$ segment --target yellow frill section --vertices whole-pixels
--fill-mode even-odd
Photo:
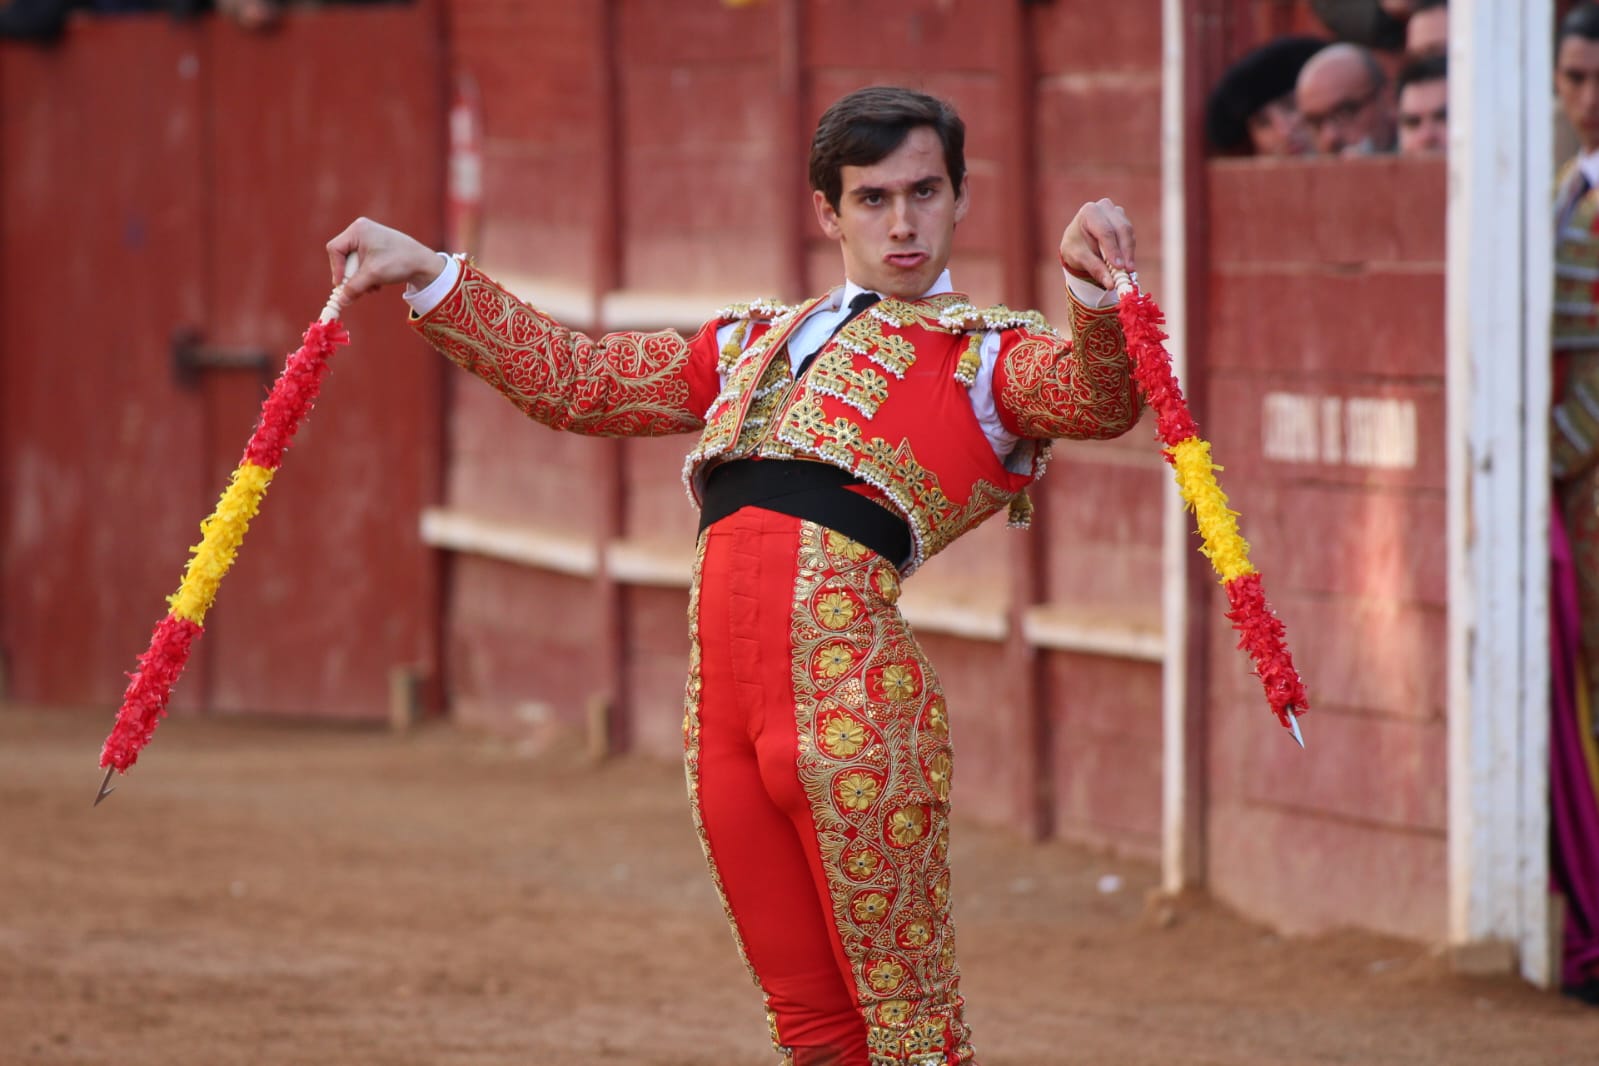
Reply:
[[[192,555],[179,590],[168,600],[173,616],[200,624],[213,603],[221,580],[232,564],[252,518],[256,516],[274,470],[245,461],[236,469],[215,510],[201,525],[203,541],[190,549]]]
[[[1215,478],[1216,469],[1210,457],[1210,442],[1198,437],[1190,437],[1169,449],[1182,499],[1196,515],[1198,528],[1203,541],[1200,552],[1208,558],[1224,584],[1255,571],[1248,558],[1249,545],[1239,533],[1236,512],[1228,508],[1228,500]]]

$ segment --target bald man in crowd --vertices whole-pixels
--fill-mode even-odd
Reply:
[[[1318,152],[1325,155],[1358,155],[1393,151],[1395,143],[1395,118],[1385,73],[1372,52],[1361,46],[1345,42],[1327,46],[1311,58],[1301,70],[1296,86],[1296,101],[1302,118],[1310,130]]]

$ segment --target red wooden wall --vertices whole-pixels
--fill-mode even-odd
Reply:
[[[1210,639],[1209,744],[1209,883],[1218,895],[1292,930],[1354,925],[1440,941],[1446,932],[1446,794],[1444,344],[1445,174],[1437,159],[1212,164],[1209,260],[1203,291],[1211,310],[1205,342],[1210,431],[1274,604],[1288,622],[1298,665],[1311,685],[1315,711],[1304,719],[1311,747],[1302,753],[1262,718],[1257,685],[1219,621]],[[1203,609],[1219,620],[1223,600],[1218,591]]]
[[[273,34],[251,35],[220,19],[175,22],[161,15],[75,19],[61,46],[0,45],[0,301],[0,632],[11,700],[116,707],[130,670],[183,573],[186,551],[240,458],[268,382],[320,309],[330,287],[323,243],[363,209],[426,233],[439,227],[442,58],[435,12],[423,5],[296,12]],[[177,707],[382,718],[389,712],[391,673],[436,674],[437,567],[416,531],[416,514],[439,493],[440,371],[394,313],[373,303],[347,316],[355,342],[334,363],[316,414],[297,439],[213,611],[174,701]],[[184,380],[174,373],[170,339],[178,328],[196,328],[208,345],[267,352],[267,371],[211,369]],[[356,42],[387,57],[377,65],[345,62]]]

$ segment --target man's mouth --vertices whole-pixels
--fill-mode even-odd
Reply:
[[[891,265],[903,269],[910,269],[919,266],[929,258],[926,252],[904,252],[902,253],[892,253],[885,256],[885,261]]]

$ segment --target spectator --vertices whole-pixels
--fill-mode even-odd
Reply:
[[[1561,169],[1554,202],[1555,254],[1549,459],[1556,509],[1551,521],[1552,681],[1551,749],[1552,889],[1565,898],[1565,925],[1561,958],[1563,990],[1599,1004],[1599,796],[1584,758],[1584,731],[1592,728],[1587,710],[1599,696],[1599,470],[1599,32],[1599,4],[1583,3],[1573,8],[1559,26],[1555,64],[1555,86],[1561,110],[1576,132],[1579,153]]]
[[[1316,15],[1339,40],[1362,45],[1383,52],[1397,52],[1403,47],[1405,36],[1404,19],[1409,15],[1412,4],[1406,0],[1310,0],[1310,6]]]
[[[1405,25],[1405,51],[1408,56],[1423,56],[1447,53],[1448,15],[1447,0],[1414,0],[1410,16]]]
[[[1307,154],[1314,149],[1309,132],[1300,117],[1294,101],[1295,84],[1302,66],[1327,43],[1312,37],[1284,37],[1258,47],[1229,67],[1210,94],[1206,110],[1206,133],[1215,151],[1231,155],[1286,156]]]
[[[1401,155],[1410,156],[1443,153],[1447,147],[1447,55],[1434,53],[1413,58],[1401,71],[1397,79],[1398,146]]]
[[[213,9],[222,16],[247,29],[256,30],[268,29],[277,22],[286,4],[281,0],[0,0],[0,37],[51,43],[61,38],[72,12],[107,15],[147,12],[164,12],[178,18],[188,18]],[[380,0],[306,0],[304,6],[395,1]]]
[[[68,0],[13,0],[0,8],[0,38],[6,38],[47,43],[57,40],[63,31],[70,7]]]
[[[267,29],[276,23],[281,12],[281,4],[276,0],[214,0],[217,11],[246,29],[257,30]]]
[[[1392,151],[1395,131],[1392,99],[1386,91],[1387,76],[1371,51],[1359,45],[1343,42],[1327,46],[1313,56],[1301,70],[1296,87],[1296,101],[1302,118],[1309,127],[1318,151],[1328,155],[1357,155]]]

